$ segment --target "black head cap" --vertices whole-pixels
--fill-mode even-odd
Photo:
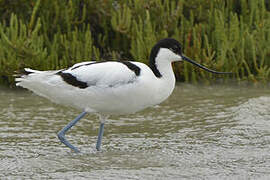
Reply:
[[[162,48],[166,48],[172,50],[174,53],[179,55],[182,56],[182,48],[180,43],[176,40],[172,38],[166,38],[157,42],[153,48],[152,49],[150,55],[149,63],[149,67],[151,68],[154,73],[156,77],[160,77],[162,76],[156,67],[155,60],[158,53],[161,47]]]
[[[151,51],[150,58],[152,57],[155,58],[160,48],[166,48],[172,50],[175,54],[182,55],[182,48],[180,43],[176,40],[172,38],[167,38],[163,39],[157,42],[154,47],[153,47]]]

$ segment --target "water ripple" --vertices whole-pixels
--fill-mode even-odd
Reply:
[[[242,88],[231,86],[216,86],[206,87],[181,84],[175,90],[172,96],[164,103],[135,114],[124,116],[111,116],[105,126],[105,130],[102,151],[98,153],[94,150],[99,123],[95,115],[88,115],[83,119],[67,134],[67,138],[83,152],[79,154],[72,153],[57,140],[56,133],[80,112],[73,109],[56,105],[29,92],[0,89],[0,173],[1,179],[90,179],[236,179],[270,179],[270,122],[270,99],[268,90],[248,87]]]

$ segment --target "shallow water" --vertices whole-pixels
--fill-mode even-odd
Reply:
[[[162,104],[132,115],[122,116],[111,116],[105,126],[105,132],[101,152],[94,151],[99,123],[95,115],[88,115],[84,118],[67,134],[67,138],[83,152],[79,154],[73,153],[60,142],[55,134],[80,112],[74,109],[56,105],[27,91],[0,88],[0,179],[66,179],[212,179],[270,179],[270,90],[266,88],[225,86],[198,86],[183,84],[178,84],[172,96]]]

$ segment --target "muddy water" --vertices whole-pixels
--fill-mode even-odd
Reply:
[[[101,153],[94,151],[99,123],[95,115],[88,115],[79,122],[67,135],[69,141],[81,150],[80,154],[73,153],[60,142],[55,134],[80,112],[74,109],[56,105],[27,91],[15,90],[0,88],[0,179],[86,179],[270,179],[270,92],[269,88],[225,86],[198,86],[183,84],[178,84],[172,96],[162,104],[132,115],[122,116],[111,116],[105,127],[105,131]]]

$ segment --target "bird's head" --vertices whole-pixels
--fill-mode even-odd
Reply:
[[[176,40],[172,38],[166,38],[157,42],[152,49],[150,55],[150,65],[155,65],[158,59],[163,60],[170,61],[168,62],[184,61],[188,62],[205,70],[212,73],[219,74],[231,74],[231,72],[220,72],[209,69],[205,67],[191,59],[183,55],[182,51],[182,47],[180,43]]]

